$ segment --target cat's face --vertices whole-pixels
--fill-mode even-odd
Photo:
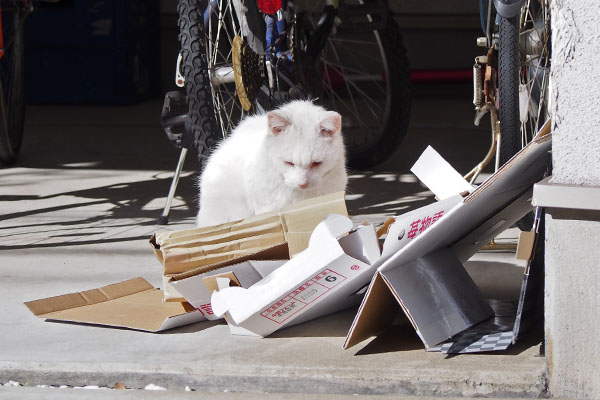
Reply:
[[[285,185],[294,190],[304,190],[319,185],[326,184],[326,174],[341,163],[345,163],[344,149],[341,131],[341,117],[337,112],[328,111],[307,101],[296,101],[285,106],[280,109],[268,113],[269,134],[268,139],[269,151],[268,156],[272,158],[272,163],[283,179]]]

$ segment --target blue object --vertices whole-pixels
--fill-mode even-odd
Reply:
[[[29,103],[95,104],[128,104],[159,94],[159,67],[158,0],[76,0],[69,7],[37,8],[28,20],[27,67],[27,95]]]

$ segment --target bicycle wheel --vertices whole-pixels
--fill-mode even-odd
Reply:
[[[4,51],[0,61],[0,161],[7,165],[16,162],[22,142],[25,112],[25,48],[25,21],[27,10],[22,2],[14,1],[2,5],[2,30],[4,45]]]
[[[498,95],[500,127],[500,143],[499,164],[503,166],[520,148],[518,142],[518,138],[520,133],[519,110],[519,65],[520,61],[519,57],[518,40],[519,36],[518,17],[511,18],[501,18],[499,28],[498,82],[499,90]]]
[[[196,0],[179,0],[178,9],[179,40],[181,45],[181,73],[185,80],[185,86],[189,111],[185,122],[187,131],[193,133],[193,138],[197,147],[199,161],[203,164],[220,138],[215,134],[216,130],[213,117],[213,104],[210,92],[206,90],[210,85],[208,63],[204,50],[205,44],[203,30],[203,14],[207,3]]]
[[[396,151],[407,131],[411,110],[410,78],[406,53],[399,27],[393,18],[388,17],[384,28],[366,33],[358,33],[345,28],[343,24],[330,36],[322,52],[323,75],[322,80],[323,94],[322,102],[327,108],[335,110],[342,115],[344,136],[349,158],[349,164],[352,168],[367,169],[384,161]],[[363,18],[367,20],[371,17],[367,14]]]
[[[410,111],[409,74],[406,55],[398,25],[389,17],[386,26],[379,31],[372,31],[367,34],[359,34],[339,26],[329,37],[320,57],[320,76],[307,77],[279,76],[281,84],[289,90],[289,98],[299,94],[310,96],[328,108],[339,112],[343,118],[343,130],[347,144],[350,166],[356,168],[367,168],[383,161],[395,151],[407,130]],[[208,71],[210,85],[204,86],[204,97],[212,99],[213,114],[204,116],[214,130],[213,136],[226,136],[247,113],[277,105],[277,101],[286,101],[285,95],[272,102],[257,100],[262,94],[269,93],[264,70],[264,23],[254,1],[243,2],[244,12],[240,13],[242,2],[235,0],[212,0],[208,4],[204,17],[204,26],[196,31],[205,38],[197,43],[206,56],[206,63],[203,67]],[[236,73],[244,78],[236,82],[234,68],[239,68]],[[316,78],[323,81],[318,85],[310,82]],[[303,69],[293,68],[296,74]],[[310,87],[299,87],[301,82]],[[240,59],[234,58],[241,53]],[[301,40],[297,37],[289,40]]]
[[[547,0],[537,1],[528,0],[523,6],[520,16],[508,19],[501,18],[499,29],[499,52],[498,56],[499,116],[501,133],[499,163],[503,165],[530,141],[549,117],[550,42],[549,11]],[[532,212],[517,222],[517,226],[524,231],[530,230],[533,225],[534,217]]]
[[[499,114],[501,135],[500,150],[500,166],[506,162],[532,139],[549,116],[550,43],[549,18],[547,0],[528,0],[523,7],[520,16],[508,19],[501,18],[499,29],[498,77],[499,95]]]

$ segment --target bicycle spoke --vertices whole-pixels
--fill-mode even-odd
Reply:
[[[369,109],[370,113],[376,118],[380,115],[370,104],[376,107],[380,110],[384,110],[384,108],[377,102],[369,96],[361,89],[351,80],[344,80],[347,82],[360,94],[361,98],[365,100],[365,104]],[[350,96],[352,96],[350,87],[347,84],[347,90]]]
[[[338,97],[340,104],[338,104],[336,108],[339,112],[343,114],[340,108],[342,107],[346,109],[359,123],[360,127],[355,127],[355,129],[361,129],[365,132],[370,131],[369,127],[362,119],[356,109],[356,105],[352,101],[352,109],[346,100],[345,102],[339,95],[339,94],[332,90],[328,93],[333,96],[330,96],[333,98]]]
[[[344,77],[357,77],[354,79],[347,79],[353,81],[361,81],[373,83],[376,87],[380,89],[383,95],[386,92],[384,86],[380,83],[384,80],[373,74],[363,73],[360,71],[342,65],[329,60],[324,60],[324,63],[330,66],[333,66],[335,70],[343,71]],[[352,75],[346,74],[346,71],[351,72],[356,72],[356,75]],[[365,78],[359,78],[360,74]]]

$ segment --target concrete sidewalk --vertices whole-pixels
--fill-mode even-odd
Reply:
[[[411,326],[397,326],[374,340],[345,351],[341,347],[356,310],[349,310],[280,331],[265,339],[230,336],[224,323],[202,322],[158,334],[85,325],[45,322],[29,312],[22,302],[96,287],[140,276],[160,287],[161,270],[146,240],[156,230],[192,227],[196,210],[195,161],[192,155],[187,163],[168,227],[154,225],[167,193],[178,154],[163,136],[158,120],[161,101],[152,101],[129,107],[31,107],[28,111],[26,134],[21,161],[16,166],[0,170],[0,290],[3,295],[0,337],[0,384],[12,380],[28,386],[53,385],[114,387],[116,381],[140,390],[150,383],[181,392],[187,387],[204,392],[291,393],[324,394],[386,394],[436,396],[537,397],[545,394],[545,358],[540,356],[540,339],[534,337],[497,354],[449,356],[439,353],[427,353]],[[393,159],[371,171],[351,173],[347,207],[357,223],[367,219],[374,223],[432,201],[431,195],[408,171],[426,145],[431,144],[461,172],[467,172],[487,151],[488,134],[485,128],[476,129],[470,124],[472,112],[468,99],[415,100],[411,129],[403,145]],[[480,253],[469,262],[468,270],[488,297],[517,298],[523,272],[511,253]],[[515,231],[504,234],[508,241],[515,241]],[[0,397],[13,392],[18,389],[0,389]]]

